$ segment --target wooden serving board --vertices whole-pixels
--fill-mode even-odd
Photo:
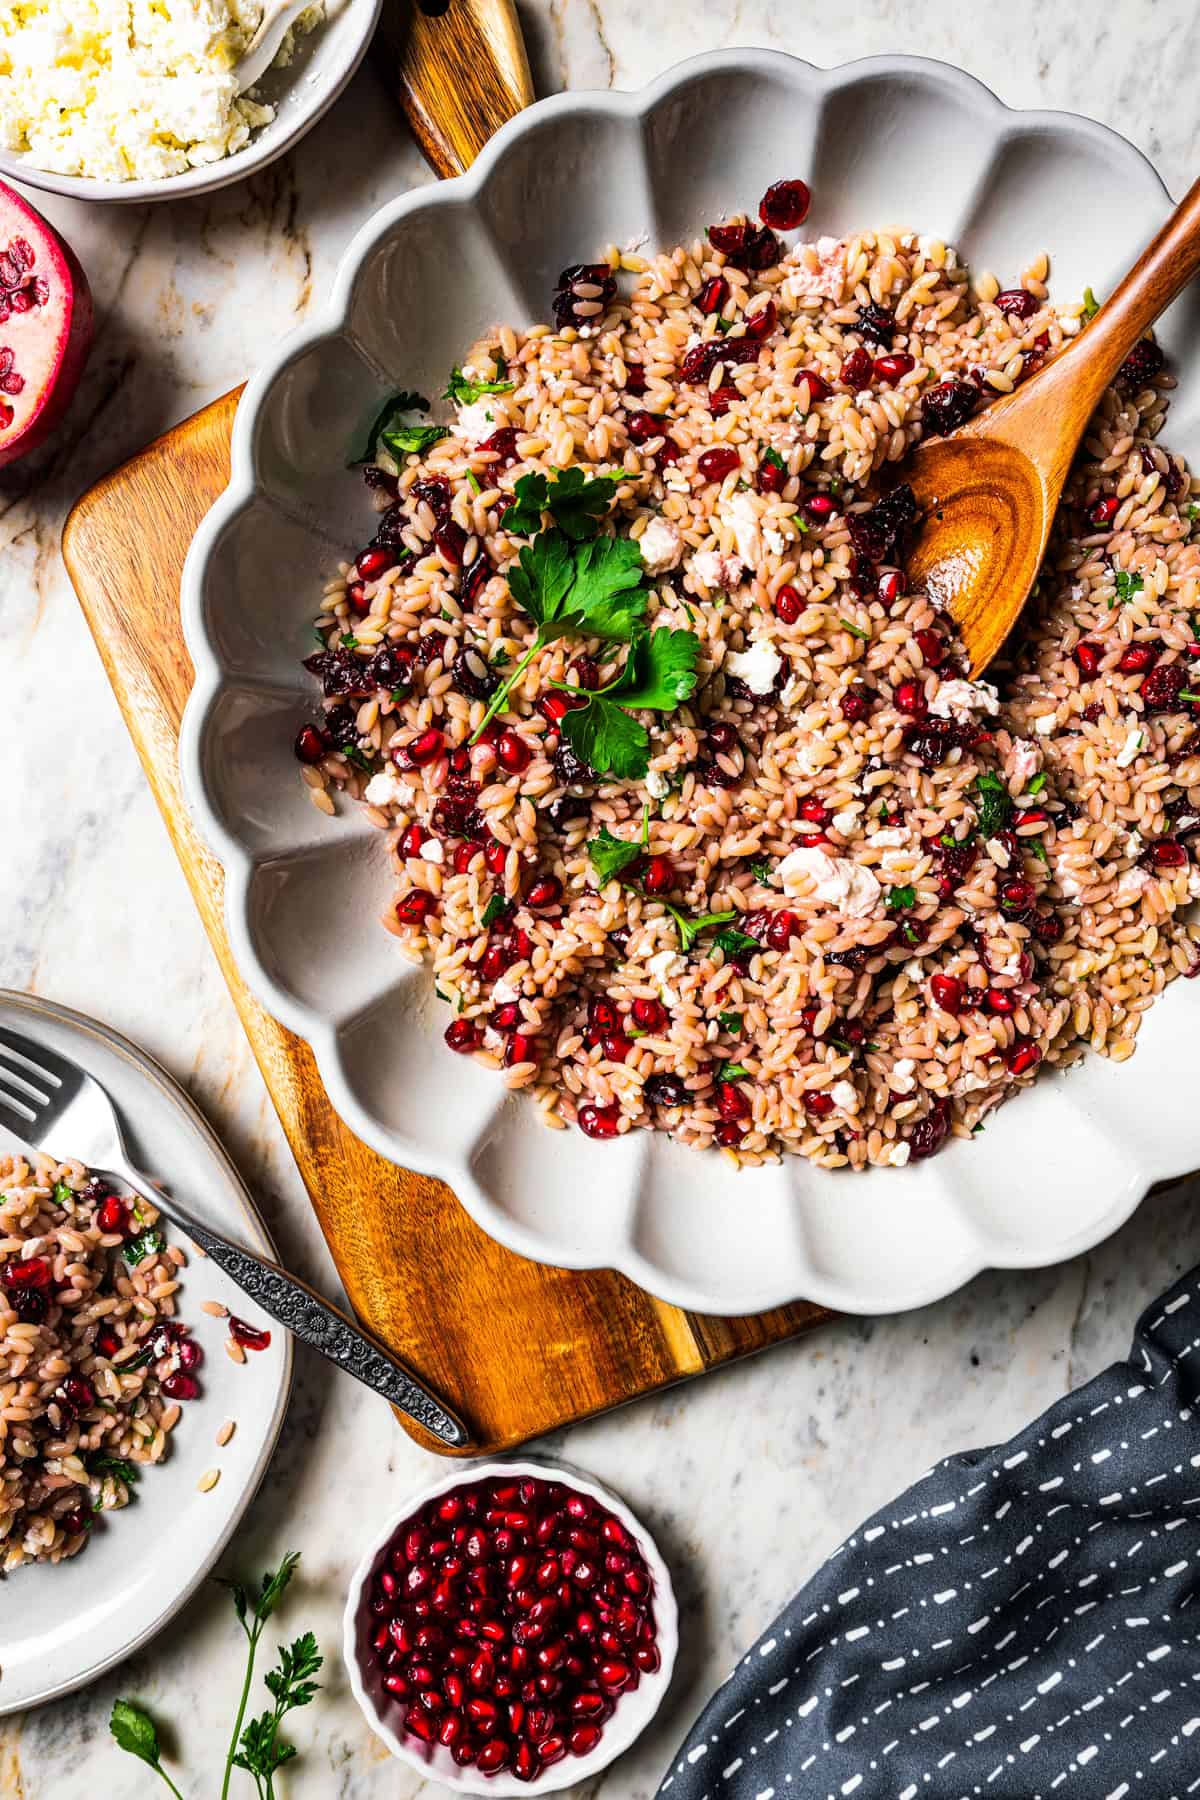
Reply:
[[[501,1450],[795,1335],[826,1315],[806,1302],[751,1318],[727,1319],[689,1314],[652,1298],[612,1271],[573,1273],[526,1262],[487,1238],[442,1182],[394,1166],[362,1144],[332,1111],[308,1046],[272,1019],[251,996],[234,966],[223,922],[223,871],[196,834],[181,798],[177,750],[179,725],[193,673],[182,635],[177,595],[185,554],[198,522],[229,480],[229,434],[238,396],[234,392],[185,421],[85,494],[67,520],[62,547],[69,573],[351,1302],[360,1318],[458,1411],[474,1433],[473,1454]],[[403,1419],[416,1439],[434,1450],[444,1448]]]

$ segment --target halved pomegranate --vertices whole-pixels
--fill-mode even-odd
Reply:
[[[93,310],[88,280],[77,258],[46,220],[12,189],[0,181],[0,467],[8,465],[39,446],[59,422],[75,390],[92,344]]]

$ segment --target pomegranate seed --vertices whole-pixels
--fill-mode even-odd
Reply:
[[[591,1723],[585,1723],[575,1727],[571,1733],[569,1741],[571,1751],[575,1756],[584,1757],[591,1753],[601,1740],[602,1733],[600,1727]]]
[[[536,1062],[538,1058],[536,1038],[522,1032],[513,1032],[506,1047],[504,1060],[507,1067],[530,1062]]]
[[[683,1081],[672,1075],[663,1073],[652,1076],[646,1083],[643,1091],[648,1106],[680,1107],[688,1103],[690,1095]]]
[[[368,548],[361,552],[355,561],[356,572],[362,581],[373,581],[395,563],[396,557],[394,550],[382,548]]]
[[[822,492],[813,494],[806,498],[803,504],[804,510],[808,517],[817,522],[823,522],[829,519],[837,511],[834,500],[827,494]]]
[[[881,572],[877,580],[876,589],[879,599],[889,608],[906,593],[906,579],[902,571],[895,569],[889,569]]]
[[[629,436],[634,443],[641,444],[663,435],[664,427],[662,419],[645,410],[639,410],[627,415],[626,423]]]
[[[927,666],[936,668],[945,660],[946,647],[943,639],[939,633],[931,629],[925,629],[914,633],[914,642],[920,650],[924,662]]]
[[[927,702],[923,687],[920,683],[914,680],[906,680],[898,685],[895,691],[894,702],[897,709],[909,716],[923,717],[927,711]]]
[[[331,741],[323,730],[310,723],[301,728],[295,741],[294,751],[296,757],[300,762],[310,766],[320,763],[333,747]]]
[[[938,1102],[928,1114],[913,1127],[908,1140],[912,1158],[921,1159],[934,1155],[941,1147],[949,1131],[950,1121],[949,1106],[944,1102]]]
[[[706,315],[719,312],[729,298],[730,290],[728,281],[720,274],[709,279],[701,289],[696,303],[700,311]]]
[[[784,624],[792,624],[798,619],[803,608],[803,602],[797,589],[789,584],[783,584],[774,596],[774,611]]]
[[[697,469],[704,481],[717,482],[722,480],[740,466],[740,456],[738,451],[730,447],[718,447],[702,453],[697,460]]]
[[[399,842],[398,849],[400,856],[407,860],[419,856],[422,844],[426,841],[426,834],[423,826],[418,822],[413,821],[405,830]]]
[[[607,1035],[602,1041],[603,1056],[610,1061],[624,1063],[633,1048],[632,1040],[623,1033],[618,1032]]]
[[[567,1741],[556,1733],[538,1742],[538,1749],[543,1766],[549,1766],[561,1760],[567,1753]]]
[[[930,991],[934,1004],[943,1011],[956,1016],[961,1011],[964,1001],[964,985],[958,978],[936,973],[930,980]]]
[[[600,1139],[611,1139],[618,1134],[620,1111],[618,1105],[603,1106],[592,1104],[585,1104],[578,1109],[577,1119],[580,1129],[590,1137]]]
[[[494,876],[504,873],[508,855],[508,847],[498,840],[493,839],[483,847],[486,867]]]
[[[353,582],[348,586],[346,597],[352,611],[359,617],[364,617],[369,613],[371,604],[362,582]]]
[[[890,353],[874,359],[873,370],[875,378],[880,381],[893,384],[898,382],[915,368],[915,358],[907,353]]]
[[[1155,841],[1146,852],[1146,862],[1154,869],[1165,869],[1185,866],[1189,860],[1188,852],[1185,846],[1173,838],[1163,837]]]
[[[496,1773],[508,1764],[510,1751],[507,1742],[501,1738],[493,1738],[477,1752],[476,1763],[479,1769],[486,1774]]]
[[[426,766],[434,761],[442,754],[444,747],[443,733],[437,727],[428,727],[404,747],[402,753],[413,767]]]
[[[641,1030],[652,1033],[657,1033],[665,1030],[669,1021],[665,1006],[656,999],[639,998],[633,1002],[631,1012],[635,1023]]]
[[[661,1656],[657,1645],[652,1642],[637,1645],[634,1651],[634,1660],[638,1669],[647,1674],[656,1672],[661,1665]]]
[[[817,798],[810,796],[803,800],[798,808],[799,816],[806,821],[822,827],[826,826],[830,821],[831,815],[829,809]]]
[[[602,1688],[618,1691],[629,1683],[632,1672],[627,1663],[614,1658],[599,1665],[597,1675]]]
[[[651,894],[661,894],[670,891],[676,882],[676,873],[672,860],[664,855],[654,855],[647,859],[642,875],[642,884],[645,892]]]
[[[1005,1060],[1009,1072],[1015,1076],[1020,1076],[1037,1066],[1042,1059],[1043,1054],[1039,1046],[1029,1039],[1017,1038],[1006,1053]]]
[[[779,493],[786,483],[788,473],[786,467],[774,461],[763,460],[759,465],[755,477],[755,489],[761,493]]]
[[[496,743],[496,755],[501,767],[510,773],[522,773],[528,766],[532,757],[532,753],[526,741],[514,730],[505,730]]]
[[[870,710],[870,701],[866,692],[860,688],[852,688],[842,695],[839,705],[842,716],[850,722],[858,722],[866,718]]]
[[[190,1401],[198,1397],[200,1391],[198,1382],[189,1374],[183,1371],[175,1371],[162,1381],[162,1391],[171,1398],[183,1401]]]
[[[398,922],[405,925],[418,925],[424,922],[435,909],[437,904],[435,896],[425,890],[414,889],[396,902],[394,913]]]
[[[681,454],[680,446],[674,439],[668,436],[664,439],[655,459],[655,467],[660,470],[665,467],[672,466],[678,462]]]
[[[752,1109],[750,1102],[737,1086],[730,1082],[718,1081],[716,1088],[716,1095],[718,1110],[722,1119],[726,1122],[734,1122],[750,1117]]]
[[[1118,671],[1124,673],[1145,673],[1155,665],[1161,652],[1161,646],[1143,641],[1130,644],[1122,654],[1117,665]]]
[[[480,1039],[479,1028],[473,1020],[458,1017],[447,1027],[444,1034],[444,1040],[451,1049],[462,1054],[469,1054],[479,1047]]]
[[[856,348],[843,362],[839,377],[841,383],[855,391],[861,391],[870,385],[873,372],[873,361],[869,353],[864,348]]]
[[[560,879],[552,874],[540,878],[531,888],[526,898],[526,904],[534,910],[555,906],[561,903],[563,896],[563,888]]]
[[[782,909],[775,912],[767,928],[766,937],[768,945],[772,948],[781,951],[786,949],[792,937],[801,935],[802,927],[798,916],[790,910]]]
[[[526,1741],[522,1741],[517,1746],[513,1761],[513,1775],[521,1781],[532,1782],[541,1771],[542,1763],[537,1750]]]
[[[766,191],[759,205],[759,216],[765,225],[775,230],[792,230],[798,228],[807,216],[811,201],[810,189],[799,178],[774,182]]]
[[[110,1359],[118,1354],[122,1346],[121,1341],[117,1334],[110,1329],[101,1327],[97,1333],[95,1344],[100,1354]]]
[[[989,988],[984,997],[987,1010],[998,1016],[1010,1016],[1016,1009],[1016,1002],[1012,994],[1009,990],[995,988]]]
[[[128,1228],[128,1213],[125,1203],[116,1195],[109,1195],[103,1201],[96,1216],[100,1230],[107,1234],[120,1233],[124,1234]]]
[[[1010,879],[1001,884],[999,895],[1001,909],[1011,915],[1018,915],[1029,910],[1036,904],[1036,892],[1028,881],[1021,879]]]
[[[828,382],[814,370],[806,369],[800,371],[795,378],[795,385],[806,384],[809,391],[809,404],[814,404],[828,397],[833,392]]]
[[[1073,655],[1079,669],[1086,676],[1094,675],[1099,666],[1103,653],[1102,646],[1090,640],[1080,640],[1074,649]]]
[[[1108,495],[1097,500],[1090,509],[1088,515],[1089,521],[1095,526],[1099,527],[1110,524],[1119,509],[1120,503],[1119,498],[1114,495]]]

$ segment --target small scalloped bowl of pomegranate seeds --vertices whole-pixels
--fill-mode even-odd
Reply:
[[[668,1570],[648,1533],[613,1493],[575,1471],[523,1461],[489,1463],[454,1472],[412,1499],[387,1525],[366,1553],[352,1580],[345,1613],[344,1652],[352,1690],[371,1727],[395,1755],[457,1791],[498,1796],[562,1790],[595,1775],[632,1744],[655,1715],[670,1680],[678,1642],[676,1604]]]

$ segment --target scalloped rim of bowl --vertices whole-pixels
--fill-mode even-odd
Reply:
[[[678,1609],[670,1573],[655,1540],[625,1502],[597,1479],[570,1465],[526,1459],[497,1459],[457,1468],[407,1500],[372,1540],[352,1576],[344,1612],[342,1650],[351,1690],[370,1728],[392,1753],[425,1776],[463,1793],[508,1797],[530,1792],[556,1792],[599,1774],[636,1741],[658,1713],[670,1683],[678,1649]],[[428,1756],[416,1748],[417,1741],[399,1737],[381,1717],[366,1687],[357,1647],[360,1605],[379,1559],[402,1525],[431,1500],[475,1482],[505,1475],[559,1481],[599,1502],[614,1514],[636,1540],[655,1582],[655,1616],[661,1667],[620,1700],[606,1724],[599,1746],[586,1757],[568,1756],[542,1772],[533,1782],[519,1782],[507,1770],[488,1777],[469,1767],[446,1766],[433,1745]]]
[[[123,182],[61,174],[39,168],[24,157],[0,150],[0,179],[74,200],[127,204],[195,197],[206,194],[259,172],[288,151],[319,121],[340,96],[360,66],[373,37],[384,0],[349,0],[345,14],[316,28],[336,34],[344,20],[345,43],[307,105],[306,83],[316,77],[303,75],[304,63],[298,64],[299,83],[271,99],[277,110],[274,119],[254,132],[247,143],[232,154],[172,176]],[[349,28],[352,21],[357,25],[357,37]]]
[[[234,420],[230,485],[200,525],[185,563],[181,592],[183,627],[197,675],[181,726],[180,755],[184,796],[201,833],[226,872],[226,924],[236,964],[255,995],[280,1022],[310,1044],[333,1108],[365,1142],[389,1160],[444,1180],[480,1226],[503,1246],[529,1259],[567,1268],[613,1267],[656,1296],[686,1310],[729,1316],[756,1313],[796,1299],[797,1282],[786,1273],[720,1293],[648,1257],[628,1233],[602,1257],[553,1241],[514,1217],[484,1193],[466,1162],[439,1154],[385,1127],[359,1102],[346,1076],[332,1024],[273,980],[257,951],[245,905],[254,860],[226,827],[205,791],[200,762],[206,724],[222,686],[222,670],[203,626],[204,566],[227,526],[257,495],[253,451],[260,408],[280,373],[317,341],[337,335],[348,319],[353,283],[368,254],[406,217],[425,208],[469,204],[479,196],[506,152],[531,126],[579,111],[638,121],[709,73],[780,75],[807,86],[817,104],[847,85],[877,78],[909,77],[949,90],[994,121],[999,136],[1008,121],[1028,134],[1042,128],[1138,162],[1167,207],[1171,198],[1149,159],[1113,129],[1075,114],[1008,107],[980,80],[936,59],[885,54],[821,70],[785,52],[751,49],[706,53],[677,64],[638,91],[573,90],[541,100],[500,129],[465,175],[400,196],[369,219],[346,248],[326,307],[283,343],[275,357],[250,380]],[[893,1273],[873,1285],[848,1270],[805,1267],[802,1297],[837,1310],[875,1314],[912,1309],[941,1299],[987,1268],[1046,1267],[1083,1253],[1112,1234],[1131,1216],[1153,1183],[1186,1173],[1192,1162],[1163,1148],[1157,1158],[1143,1153],[1135,1174],[1118,1186],[1110,1205],[1067,1236],[1024,1243],[985,1241],[969,1220],[963,1220],[959,1250],[908,1274],[900,1287]],[[911,1203],[914,1169],[884,1171],[897,1186],[897,1201]]]

